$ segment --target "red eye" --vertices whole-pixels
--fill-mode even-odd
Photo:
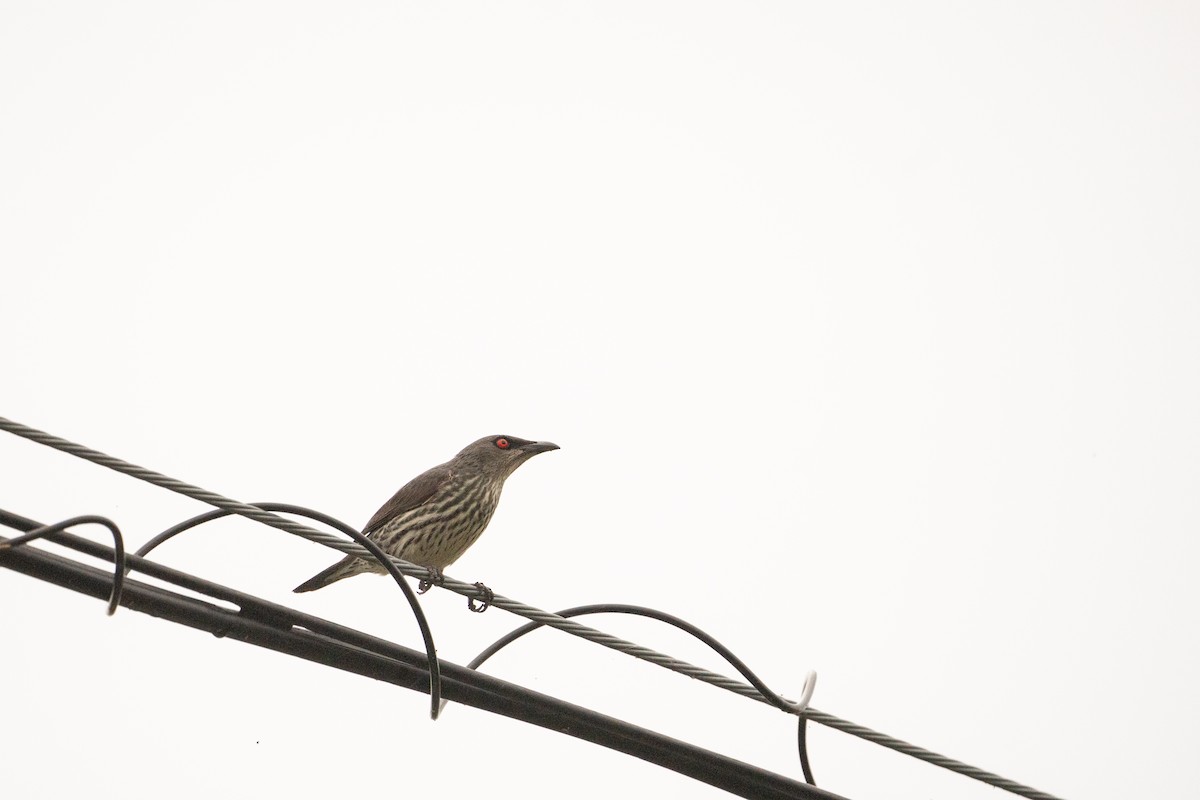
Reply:
[[[501,449],[508,449],[510,445],[509,441],[505,438],[500,438],[495,441],[496,446]]]

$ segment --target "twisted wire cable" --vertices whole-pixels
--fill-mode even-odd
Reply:
[[[885,734],[810,707],[804,714],[813,721],[921,760],[1032,800],[1062,800],[1058,797],[982,769],[948,757]]]
[[[197,500],[346,553],[366,558],[370,557],[366,549],[331,534],[318,531],[302,524],[168,476],[16,422],[0,417],[0,428],[13,434]],[[562,630],[622,652],[754,699],[769,703],[753,686],[718,674],[551,613],[495,593],[490,604],[533,621]],[[484,593],[473,584],[443,576],[441,587],[466,597],[485,600]],[[420,579],[435,577],[427,568],[393,557],[389,558],[403,574]]]
[[[345,553],[368,558],[366,548],[260,509],[19,423],[0,416],[0,429],[21,437],[287,532]],[[442,587],[469,598],[490,600],[490,604],[535,622],[543,624],[775,707],[774,703],[751,685],[713,672],[515,600],[496,594],[488,599],[478,586],[443,576]],[[809,706],[805,710],[780,708],[788,713],[804,714],[811,720],[1033,800],[1060,800],[1055,796],[826,713]],[[428,569],[394,557],[389,557],[402,573],[421,580],[437,577]]]

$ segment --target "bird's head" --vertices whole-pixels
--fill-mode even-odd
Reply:
[[[454,458],[456,462],[469,464],[478,468],[506,477],[522,464],[537,454],[559,449],[558,445],[545,441],[533,441],[507,435],[494,435],[479,439],[466,447]]]

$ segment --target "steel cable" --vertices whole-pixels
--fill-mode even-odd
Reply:
[[[366,549],[331,534],[320,532],[307,526],[221,495],[19,423],[0,417],[0,429],[38,443],[228,511],[327,546],[342,552],[366,558],[370,557]],[[770,704],[753,686],[699,667],[501,595],[495,594],[490,600],[492,605],[539,623],[558,629],[742,695]],[[443,576],[439,586],[469,598],[485,599],[483,592],[473,584]],[[419,579],[435,578],[429,569],[390,556],[399,571]]]
[[[370,557],[366,549],[334,536],[159,473],[7,419],[0,416],[0,429],[186,496],[346,553],[365,558]],[[776,705],[753,686],[710,671],[498,594],[491,597],[474,585],[443,576],[438,585],[465,597],[490,600],[490,604],[531,620],[572,634],[769,705]],[[788,712],[806,715],[808,719],[1033,800],[1060,800],[1055,796],[1017,782],[809,707],[805,710]],[[429,569],[390,556],[398,570],[419,580],[436,577]]]

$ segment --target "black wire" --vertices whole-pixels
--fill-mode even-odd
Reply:
[[[807,714],[800,714],[798,722],[798,726],[797,741],[800,761],[805,781],[811,785],[816,786],[809,761],[807,746],[807,726],[808,718]]]
[[[600,613],[620,613],[648,617],[664,622],[688,633],[703,642],[720,655],[756,688],[768,702],[780,709],[791,712],[795,710],[794,705],[774,692],[733,653],[713,637],[689,622],[658,610],[640,606],[623,604],[591,604],[558,611],[557,615],[565,618]],[[474,669],[480,666],[489,658],[505,646],[545,624],[541,622],[533,621],[507,634],[484,650],[469,663],[468,667]]]
[[[423,638],[429,663],[429,676],[431,703],[431,718],[437,720],[440,711],[441,701],[441,671],[430,627],[415,594],[397,567],[375,542],[343,522],[325,513],[292,504],[269,502],[251,504],[265,511],[290,513],[319,521],[342,532],[367,549],[392,577],[404,593],[412,609]],[[152,538],[135,553],[140,557],[144,557],[164,542],[187,530],[210,521],[237,513],[223,509],[216,509],[188,519],[169,528]]]
[[[708,645],[743,675],[752,686],[757,689],[768,702],[785,711],[794,711],[795,706],[771,690],[731,651],[713,637],[691,623],[661,611],[641,606],[622,604],[594,604],[570,608],[557,612],[558,616],[566,618],[599,613],[620,613],[648,617],[664,622],[688,633]],[[514,641],[544,625],[544,623],[534,621],[520,627],[502,637],[476,656],[467,666],[471,669],[476,669],[497,652]],[[807,754],[806,733],[807,715],[801,714],[799,718],[798,737],[798,748],[801,765],[806,781],[815,786]]]
[[[665,612],[641,606],[622,604],[594,604],[570,608],[557,612],[558,616],[566,618],[599,613],[620,613],[648,617],[664,622],[690,634],[704,643],[720,655],[756,688],[766,700],[780,709],[791,712],[796,707],[770,689],[751,669],[726,647],[713,637],[693,624]],[[534,621],[512,631],[486,648],[468,664],[468,668],[476,669],[497,652],[514,641],[544,625],[544,623]],[[801,765],[807,782],[815,786],[808,760],[805,738],[806,715],[800,715],[798,736]]]
[[[108,603],[107,614],[112,616],[120,604],[126,569],[126,561],[123,538],[117,525],[107,518],[96,515],[81,515],[61,522],[39,527],[4,542],[0,547],[0,551],[17,547],[42,537],[62,531],[80,524],[99,524],[109,529],[114,539],[114,565],[113,584]]]
[[[427,678],[426,654],[217,585],[152,562],[144,562],[146,573],[188,590],[187,594],[129,579],[126,583],[122,607],[241,642],[263,647],[380,681],[367,687],[367,702],[380,703],[387,684],[420,691]],[[625,753],[744,797],[759,800],[845,800],[836,795],[734,759],[488,676],[444,661],[445,690],[455,701]],[[0,558],[2,566],[87,596],[106,597],[112,574],[40,548],[18,548]],[[263,620],[194,598],[194,591],[271,612],[271,619]],[[79,540],[81,551],[90,553],[104,546]],[[274,624],[275,614],[296,621],[283,629]],[[6,524],[6,513],[0,510],[0,525]]]

